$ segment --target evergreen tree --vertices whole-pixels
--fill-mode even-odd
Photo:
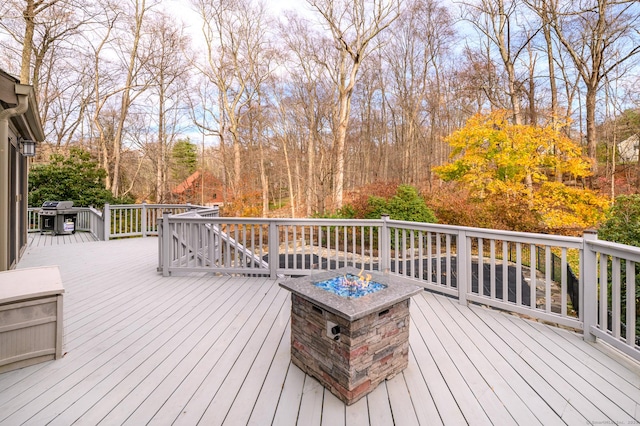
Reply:
[[[105,203],[124,202],[129,200],[115,199],[109,190],[105,186],[106,173],[91,157],[90,153],[78,148],[71,148],[68,157],[58,154],[53,154],[49,164],[34,165],[29,172],[29,207],[40,207],[44,201],[73,201],[75,206],[89,206],[102,207]]]

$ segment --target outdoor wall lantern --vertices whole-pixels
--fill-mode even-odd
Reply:
[[[22,155],[26,157],[34,157],[36,154],[36,143],[32,140],[30,140],[20,139],[20,147]]]

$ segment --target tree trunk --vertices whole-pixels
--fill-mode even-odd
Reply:
[[[346,112],[347,106],[347,99],[346,96],[340,101],[340,117],[334,140],[335,158],[336,164],[335,171],[334,194],[333,192],[334,208],[338,209],[342,207],[343,203],[344,175],[344,154],[347,128],[348,126],[348,113]]]
[[[588,157],[592,160],[592,172],[595,176],[598,170],[597,155],[597,144],[596,121],[595,117],[596,109],[596,98],[597,92],[596,87],[592,87],[591,85],[587,85],[587,90],[585,102],[586,118],[587,144]]]
[[[166,163],[165,129],[164,94],[164,82],[162,71],[159,78],[159,84],[160,88],[159,99],[158,126],[157,155],[156,159],[157,165],[156,188],[156,199],[158,203],[165,203],[165,187],[166,177],[164,172]]]
[[[315,145],[314,141],[315,139],[312,133],[313,129],[309,129],[309,132],[307,144],[307,167],[306,202],[307,204],[306,209],[306,213],[307,217],[310,217],[312,213],[312,207],[315,203],[314,199],[315,189],[315,178],[314,180],[315,172]]]
[[[509,43],[511,42],[510,35],[510,25],[509,18],[505,13],[503,0],[498,0],[498,6],[499,18],[498,29],[496,32],[496,36],[501,57],[503,61],[507,75],[509,95],[511,101],[513,112],[514,123],[517,125],[522,125],[522,120],[518,93],[516,85],[516,76],[514,64],[511,55],[510,47]],[[505,36],[505,29],[507,32]]]
[[[265,167],[266,157],[265,159],[262,137],[259,142],[259,154],[260,152],[259,165],[261,186],[262,202],[262,213],[263,217],[267,217],[269,209],[269,182]]]
[[[25,30],[23,43],[21,60],[20,83],[23,84],[30,84],[30,69],[33,44],[33,40],[35,28],[35,9],[34,0],[27,0],[26,8],[23,13],[25,24]]]

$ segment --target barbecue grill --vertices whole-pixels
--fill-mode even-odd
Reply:
[[[39,214],[41,226],[40,231],[41,234],[46,231],[51,231],[53,235],[64,234],[75,234],[78,210],[73,207],[73,201],[47,201],[43,203]]]

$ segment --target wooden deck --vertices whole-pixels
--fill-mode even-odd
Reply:
[[[0,425],[193,424],[361,425],[476,424],[637,424],[640,417],[640,366],[600,343],[589,344],[570,332],[480,307],[459,305],[456,301],[426,292],[413,298],[409,367],[401,374],[382,384],[371,395],[348,407],[289,362],[289,293],[268,279],[198,275],[164,278],[157,274],[157,241],[154,237],[123,240],[59,245],[30,245],[19,267],[59,264],[65,288],[64,358],[0,375]]]
[[[55,245],[72,244],[86,242],[93,242],[97,240],[88,232],[76,232],[73,234],[67,234],[53,235],[48,232],[42,234],[38,232],[28,233],[28,246],[33,247],[48,246]]]

